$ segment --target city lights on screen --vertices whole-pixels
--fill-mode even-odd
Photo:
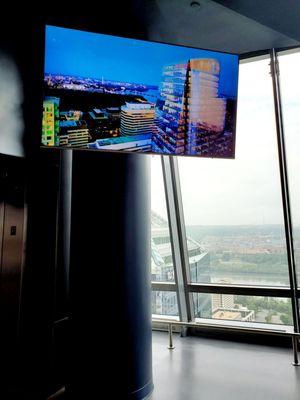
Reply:
[[[238,55],[125,38],[50,26],[46,26],[43,117],[41,143],[45,146],[120,151],[133,151],[164,154],[230,158],[234,156],[236,108],[237,104]]]

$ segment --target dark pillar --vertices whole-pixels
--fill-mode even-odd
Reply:
[[[70,366],[67,390],[71,397],[95,398],[105,392],[111,398],[139,400],[148,397],[153,388],[152,378],[150,284],[150,160],[148,155],[84,151],[73,151],[73,158],[70,272]]]

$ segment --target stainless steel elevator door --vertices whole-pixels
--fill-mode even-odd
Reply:
[[[0,342],[2,359],[5,359],[5,355],[9,357],[16,351],[18,336],[20,301],[21,280],[24,255],[24,222],[25,214],[23,165],[22,160],[17,158],[0,156],[0,161],[0,328]]]
[[[0,273],[1,275],[2,267],[2,254],[3,242],[3,238],[4,220],[4,202],[0,200]]]
[[[24,211],[24,207],[18,207],[2,202],[0,212],[1,249],[0,255],[1,265],[0,287],[1,307],[1,318],[5,325],[2,325],[8,334],[17,334],[20,294],[20,286],[22,265],[24,253],[23,252]]]

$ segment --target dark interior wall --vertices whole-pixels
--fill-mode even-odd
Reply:
[[[58,192],[60,177],[59,167],[61,161],[59,152],[45,154],[40,151],[40,140],[43,92],[42,94],[44,47],[44,24],[51,24],[92,31],[143,38],[146,34],[135,18],[130,1],[118,2],[99,2],[95,4],[89,1],[77,6],[72,2],[52,6],[46,11],[36,4],[30,8],[28,4],[22,7],[14,4],[1,12],[0,37],[0,52],[7,57],[15,64],[19,74],[22,92],[22,109],[21,116],[24,126],[22,142],[24,147],[25,161],[23,168],[26,184],[26,201],[28,208],[28,220],[26,254],[26,262],[24,268],[20,330],[19,335],[20,340],[17,359],[8,355],[13,361],[6,375],[11,377],[13,382],[13,392],[30,394],[30,399],[41,398],[41,393],[48,394],[51,377],[51,348],[47,347],[52,339],[52,333],[48,323],[54,319],[54,292],[55,272],[52,267],[55,263],[56,236],[58,209]],[[0,390],[5,390],[5,383]]]
[[[24,265],[23,282],[27,290],[22,291],[22,306],[21,311],[22,319],[18,328],[18,345],[12,342],[7,344],[6,357],[2,357],[2,366],[5,366],[4,378],[1,382],[0,397],[5,398],[15,397],[20,398],[25,385],[33,387],[33,379],[29,377],[43,370],[45,366],[42,361],[45,350],[42,346],[46,335],[46,325],[45,310],[49,305],[46,299],[48,286],[43,285],[49,277],[47,268],[41,268],[41,260],[43,251],[47,252],[47,246],[52,247],[49,239],[52,235],[52,228],[43,229],[43,224],[48,224],[49,220],[42,222],[38,214],[47,204],[42,204],[39,192],[42,188],[41,181],[50,176],[44,168],[44,177],[39,167],[38,138],[36,133],[40,130],[41,104],[42,95],[40,87],[42,66],[40,27],[37,19],[33,16],[27,20],[20,14],[8,10],[7,14],[3,13],[3,22],[0,29],[0,50],[2,57],[7,59],[18,71],[22,98],[20,118],[24,127],[21,142],[24,147],[26,157],[23,161],[19,174],[24,173],[26,185],[26,201],[28,205],[28,221],[27,234],[28,238],[26,264]],[[6,133],[12,135],[16,132],[12,131]],[[48,181],[48,191],[52,185]],[[38,323],[38,319],[42,319],[42,323]],[[32,350],[36,344],[36,352]],[[5,147],[0,150],[5,153]],[[11,114],[11,118],[17,117]],[[2,98],[6,95],[1,93]]]
[[[300,4],[298,0],[275,0],[277,1],[269,0],[259,1],[258,7],[254,1],[234,0],[214,0],[224,6],[248,17],[258,22],[282,33],[291,38],[300,41],[299,15],[300,11]]]
[[[24,123],[24,133],[23,140],[26,156],[30,158],[37,154],[40,142],[42,99],[41,87],[42,89],[44,50],[44,24],[50,24],[72,28],[124,36],[140,38],[146,38],[146,31],[140,23],[134,12],[135,7],[132,0],[118,2],[99,2],[95,4],[89,1],[77,7],[72,2],[63,2],[58,6],[52,6],[46,9],[38,5],[29,11],[28,7],[20,6],[17,11],[9,5],[5,11],[1,9],[2,21],[0,28],[0,53],[5,54],[16,66],[20,76],[22,86],[23,98],[22,108]]]

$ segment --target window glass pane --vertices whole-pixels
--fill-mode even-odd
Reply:
[[[151,159],[151,207],[152,211],[151,218],[151,250],[152,254],[151,261],[151,267],[152,281],[157,281],[174,282],[174,272],[172,252],[170,238],[170,234],[167,213],[165,195],[163,177],[162,173],[161,158],[160,156],[153,156]]]
[[[157,315],[170,316],[179,316],[178,309],[177,296],[176,292],[166,291],[152,291],[152,314],[153,316]]]
[[[193,293],[195,316],[196,321],[203,322],[203,319],[212,319],[217,322],[220,321],[231,321],[232,323],[241,322],[245,323],[249,326],[253,325],[254,323],[291,326],[293,326],[291,300],[286,298],[276,298],[257,296],[244,296],[228,294],[203,294]],[[204,312],[202,312],[204,302],[206,305]]]
[[[284,126],[286,147],[288,167],[290,196],[292,212],[295,255],[298,276],[298,287],[300,284],[300,207],[300,157],[299,158],[300,150],[300,76],[299,72],[300,68],[300,50],[299,52],[279,56],[280,78],[282,97],[282,104],[284,116]]]
[[[269,285],[274,286],[289,285],[288,274],[278,161],[271,75],[268,59],[240,65],[235,159],[230,160],[181,157],[178,160],[187,235],[192,282],[222,282],[236,284]],[[198,257],[191,254],[191,241],[198,249]]]

